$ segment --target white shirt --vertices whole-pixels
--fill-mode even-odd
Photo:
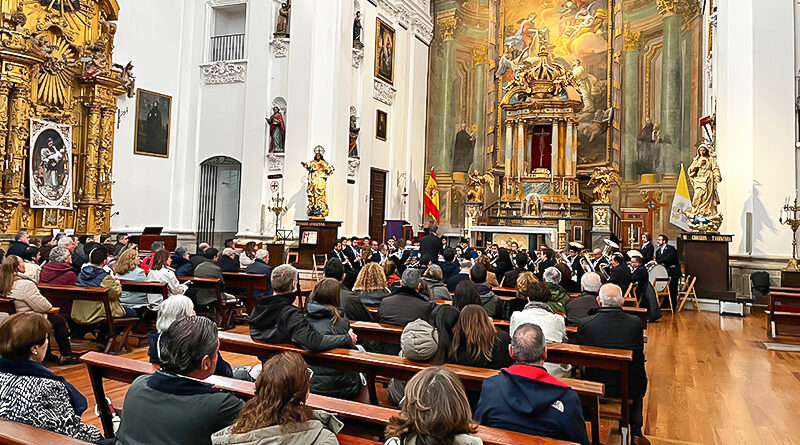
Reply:
[[[527,308],[522,311],[515,312],[511,315],[509,331],[509,335],[513,338],[514,332],[520,325],[528,323],[535,324],[541,328],[547,342],[552,342],[561,343],[567,340],[564,317],[541,308]],[[544,366],[548,373],[555,377],[569,377],[571,369],[570,365],[545,362]]]

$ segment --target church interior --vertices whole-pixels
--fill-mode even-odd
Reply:
[[[800,408],[800,269],[796,237],[800,219],[800,0],[0,0],[0,443],[476,445],[481,444],[791,444],[800,431],[793,413]]]

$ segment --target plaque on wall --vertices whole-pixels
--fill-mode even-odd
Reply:
[[[72,129],[70,125],[62,124],[36,119],[31,119],[30,130],[30,138],[32,146],[29,152],[30,202],[30,208],[72,209],[73,201],[72,186],[73,182],[72,159]]]

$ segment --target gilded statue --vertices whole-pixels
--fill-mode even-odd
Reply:
[[[621,187],[621,182],[618,170],[608,167],[597,167],[593,172],[588,183],[589,186],[594,186],[593,192],[594,204],[610,204],[611,202],[610,197],[611,187],[614,183]]]
[[[488,173],[481,175],[477,170],[473,170],[468,176],[466,200],[468,202],[483,202],[484,198],[484,185],[488,184],[494,193],[495,179],[492,174]]]
[[[694,231],[713,232],[717,231],[722,222],[722,215],[720,215],[717,207],[720,202],[717,187],[722,180],[721,174],[715,157],[710,155],[708,147],[704,142],[697,147],[697,153],[689,167],[687,173],[693,192],[691,209],[687,213],[689,224]]]
[[[313,160],[309,163],[301,162],[301,164],[308,172],[307,198],[308,200],[307,213],[309,217],[316,218],[323,218],[329,215],[329,209],[327,201],[327,181],[334,171],[334,167],[324,160],[324,148],[318,145],[314,150],[315,155]]]

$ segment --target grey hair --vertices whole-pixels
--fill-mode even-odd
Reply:
[[[272,271],[271,280],[271,285],[276,293],[286,293],[294,290],[292,287],[298,276],[298,272],[296,268],[288,264],[284,264],[277,267]]]
[[[460,265],[459,263],[461,269],[468,269],[472,267],[473,266],[472,261],[464,259],[460,261]]]
[[[164,243],[161,241],[155,241],[151,243],[151,247],[150,248],[151,252],[155,252],[160,250],[164,248]]]
[[[429,231],[431,234],[438,233],[439,228],[438,225],[432,225],[429,230]]]
[[[424,274],[425,277],[430,278],[441,281],[443,280],[443,274],[442,270],[440,266],[435,264],[428,267]]]
[[[421,275],[419,270],[411,268],[407,268],[404,272],[401,279],[403,286],[408,287],[413,289],[417,289],[419,285],[421,279]]]
[[[158,315],[156,323],[156,328],[159,333],[167,331],[174,322],[187,317],[192,316],[194,312],[194,308],[192,300],[188,297],[181,294],[173,295],[169,298],[162,301],[159,306]]]
[[[621,307],[623,303],[623,296],[621,288],[617,285],[612,283],[606,283],[600,288],[599,295],[603,307]]]
[[[538,325],[530,323],[525,323],[517,327],[513,335],[511,342],[511,346],[514,357],[518,363],[532,364],[542,362],[546,344],[544,335],[542,329]]]
[[[26,230],[20,230],[15,236],[15,241],[18,241],[28,234]]]
[[[264,249],[260,249],[255,252],[255,258],[259,259],[263,259],[267,257],[268,257],[268,251]]]
[[[65,247],[71,244],[73,239],[69,236],[64,236],[58,240],[58,247]],[[51,255],[52,257],[52,253],[51,251]]]
[[[51,249],[49,257],[50,262],[64,262],[69,255],[68,249],[64,246],[59,245]]]
[[[584,274],[581,280],[581,285],[585,291],[593,292],[597,292],[600,288],[602,283],[599,274],[594,272],[590,272]]]
[[[544,272],[543,277],[546,282],[553,284],[558,284],[561,280],[561,272],[557,268],[553,267],[548,267]]]
[[[162,360],[161,365],[164,371],[182,375],[186,375],[199,368],[204,357],[212,356],[216,353],[218,345],[218,338],[217,325],[208,318],[200,316],[190,316],[174,322],[166,332],[160,343]]]
[[[185,247],[177,247],[175,251],[175,255],[182,257],[188,252],[188,249]]]

